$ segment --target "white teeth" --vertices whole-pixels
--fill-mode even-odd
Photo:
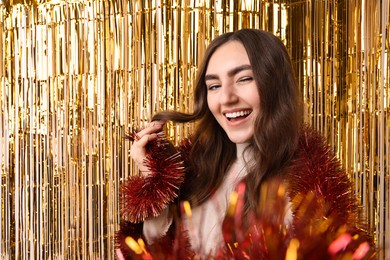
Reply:
[[[225,116],[230,119],[235,118],[242,116],[244,116],[250,114],[250,111],[240,111],[238,112],[226,113]]]

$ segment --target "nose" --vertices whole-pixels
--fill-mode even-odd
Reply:
[[[223,104],[229,104],[234,103],[238,101],[238,96],[234,87],[235,86],[229,85],[224,85],[226,86],[222,86],[220,94],[220,102]]]

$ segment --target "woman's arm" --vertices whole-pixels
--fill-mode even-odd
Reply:
[[[136,134],[132,135],[134,140],[130,154],[139,167],[142,174],[139,176],[130,176],[122,186],[120,191],[121,195],[120,203],[121,205],[121,212],[124,218],[131,222],[136,223],[142,222],[146,219],[159,216],[178,195],[179,189],[184,180],[184,164],[180,154],[164,135],[161,131],[162,124],[152,122],[149,126]]]
[[[184,180],[184,174],[185,170],[182,153],[179,148],[179,152],[165,137],[160,131],[162,126],[158,124],[156,125],[151,125],[136,134],[132,134],[130,137],[134,142],[131,149],[131,156],[137,164],[141,172],[140,176],[132,176],[127,179],[120,189],[120,209],[123,220],[119,230],[116,235],[117,252],[125,257],[134,256],[134,252],[125,241],[141,239],[149,244],[165,235],[170,236],[167,232],[172,223],[172,215],[169,209],[169,205],[173,203],[179,192],[179,188]]]
[[[167,208],[158,216],[144,221],[143,232],[143,234],[148,244],[153,244],[153,242],[167,234],[167,232],[172,223],[173,218],[169,208]]]

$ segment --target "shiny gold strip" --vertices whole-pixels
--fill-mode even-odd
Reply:
[[[325,135],[350,175],[371,230],[375,232],[378,245],[384,249],[379,257],[387,259],[390,255],[389,149],[390,144],[389,101],[389,0],[360,1],[312,0],[197,1],[183,0],[157,1],[92,0],[78,1],[15,1],[0,1],[0,123],[0,198],[2,207],[0,217],[0,259],[75,259],[87,256],[91,258],[114,259],[113,237],[119,221],[118,204],[118,188],[126,177],[138,172],[129,158],[130,144],[122,138],[132,128],[147,123],[155,112],[168,109],[192,111],[192,86],[197,67],[208,43],[219,34],[245,27],[259,28],[270,31],[282,38],[291,54],[302,94],[306,121]],[[168,135],[174,142],[189,134],[193,126],[168,124]]]

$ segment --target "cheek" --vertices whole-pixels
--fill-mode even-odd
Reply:
[[[253,119],[254,120],[259,117],[261,108],[260,107],[260,98],[258,94],[257,93],[255,94],[252,93],[252,95],[247,95],[247,101],[251,106],[253,109],[254,116]]]
[[[259,109],[260,107],[260,97],[258,93],[257,88],[254,88],[252,92],[250,93],[248,93],[247,98],[249,99],[247,99],[255,109]]]
[[[216,103],[212,96],[209,96],[208,94],[207,99],[207,104],[209,109],[214,116],[216,109]]]
[[[255,98],[253,98],[253,100],[252,104],[254,105],[255,109],[260,110],[260,99],[258,96]]]

